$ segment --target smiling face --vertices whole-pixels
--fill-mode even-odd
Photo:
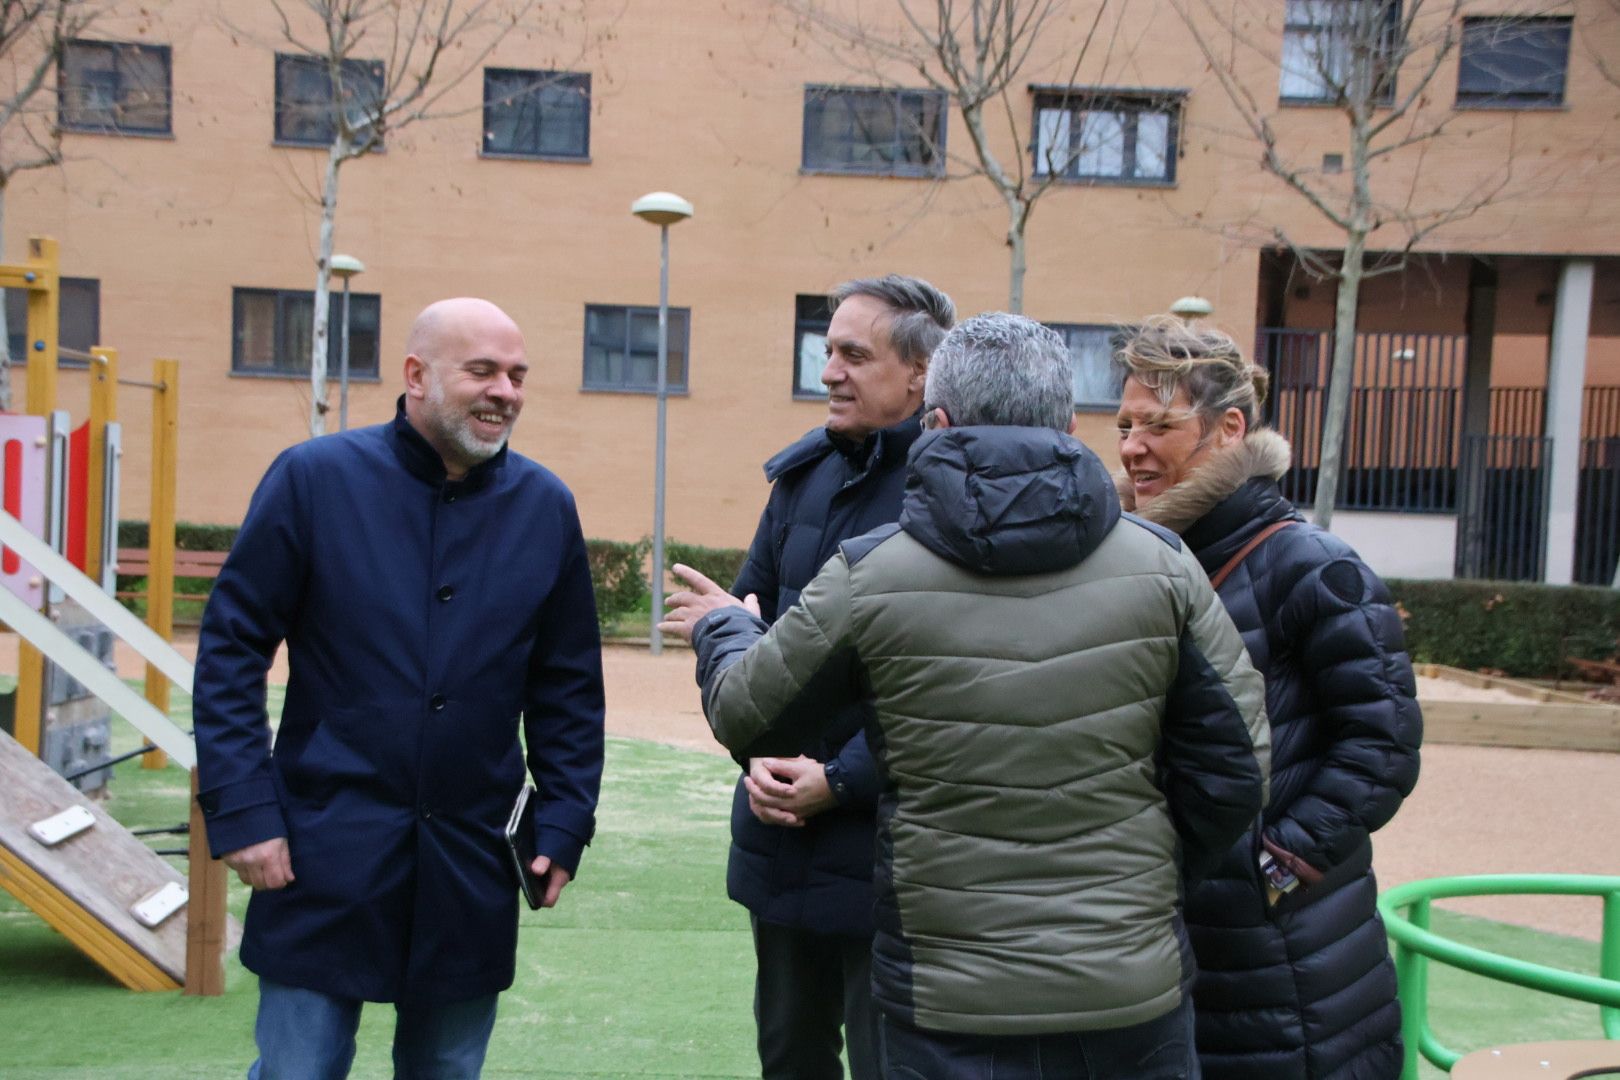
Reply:
[[[827,430],[846,438],[860,440],[878,430],[895,425],[913,415],[921,405],[926,371],[904,360],[890,342],[888,329],[894,311],[875,297],[857,294],[842,301],[833,313],[827,334],[827,362],[820,378],[829,390]]]
[[[1241,441],[1247,429],[1241,410],[1228,407],[1213,425],[1194,412],[1185,387],[1178,387],[1168,406],[1161,402],[1155,392],[1134,378],[1125,379],[1118,415],[1120,460],[1133,486],[1137,508],[1141,508],[1184,480],[1216,451]]]
[[[523,383],[528,369],[522,334],[502,311],[484,301],[444,301],[427,309],[411,332],[411,350],[405,365],[408,419],[443,459],[449,479],[461,479],[469,469],[495,455],[505,445],[523,405]]]

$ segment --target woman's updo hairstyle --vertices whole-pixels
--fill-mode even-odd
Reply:
[[[1268,391],[1269,376],[1265,369],[1248,361],[1234,340],[1220,331],[1188,323],[1173,315],[1152,315],[1126,337],[1114,358],[1124,377],[1133,378],[1152,391],[1167,408],[1180,388],[1185,388],[1193,410],[1206,423],[1232,406],[1241,411],[1251,432],[1260,425],[1261,409]]]

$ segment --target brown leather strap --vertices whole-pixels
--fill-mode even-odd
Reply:
[[[1289,520],[1274,523],[1259,532],[1241,547],[1210,579],[1211,587],[1217,590],[1227,577],[1264,541],[1275,533],[1298,522]]]

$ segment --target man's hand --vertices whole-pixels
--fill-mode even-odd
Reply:
[[[750,808],[758,819],[767,824],[801,827],[810,817],[838,805],[826,780],[824,764],[809,757],[801,756],[793,758],[751,758],[749,772],[743,780],[749,795]]]
[[[255,890],[275,890],[283,888],[295,879],[291,866],[289,848],[286,838],[278,837],[222,855],[222,860],[228,867],[236,872],[241,880]]]
[[[729,606],[740,606],[757,616],[761,613],[757,598],[751,594],[742,600],[737,599],[713,581],[697,571],[682,564],[674,564],[671,574],[687,584],[688,589],[676,592],[667,597],[664,619],[657,625],[660,631],[679,635],[686,642],[691,643],[693,627],[700,619],[712,611]]]
[[[571,873],[560,867],[553,868],[549,857],[537,856],[531,864],[531,871],[546,884],[541,904],[541,908],[551,908],[555,906],[561,893],[571,880]]]

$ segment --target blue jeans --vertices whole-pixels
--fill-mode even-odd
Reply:
[[[261,980],[255,1036],[260,1056],[249,1069],[248,1080],[344,1080],[355,1056],[355,1037],[363,1002]],[[428,1005],[397,1004],[393,1056],[396,1080],[476,1080],[480,1073],[496,1015],[497,994],[466,1001]]]
[[[1200,1074],[1193,1038],[1193,1008],[1189,994],[1178,1007],[1154,1020],[1124,1028],[1039,1035],[991,1036],[927,1031],[899,1023],[885,1014],[880,1017],[880,1052],[885,1080],[1199,1080]]]

